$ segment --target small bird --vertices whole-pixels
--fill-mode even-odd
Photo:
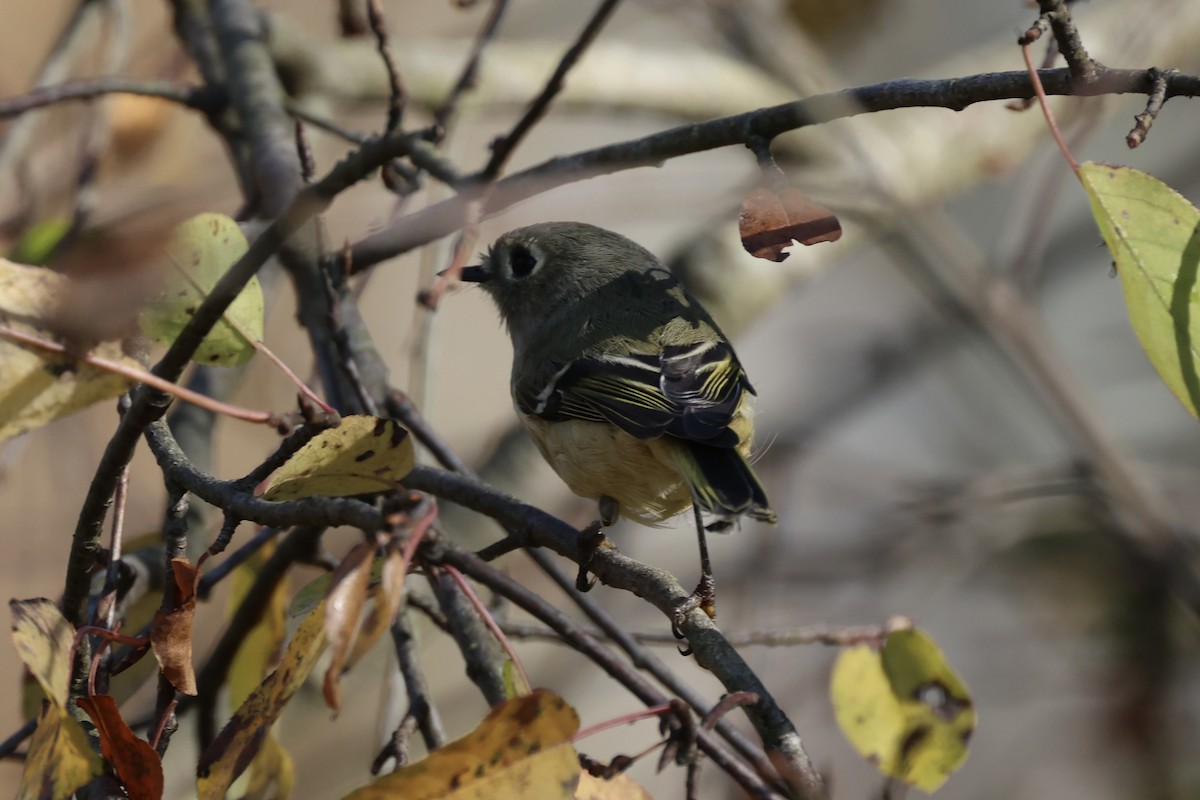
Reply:
[[[677,610],[677,620],[697,605],[715,617],[715,595],[701,510],[717,518],[709,530],[723,529],[741,515],[772,523],[777,520],[759,480],[747,462],[753,428],[749,397],[755,393],[731,346],[714,321],[655,255],[626,237],[586,223],[547,222],[517,229],[500,236],[478,265],[462,269],[461,280],[480,284],[494,299],[515,348],[510,387],[517,411],[543,456],[574,493],[598,501],[601,527],[613,525],[619,515],[652,526],[693,506],[700,546],[702,578],[690,600]]]

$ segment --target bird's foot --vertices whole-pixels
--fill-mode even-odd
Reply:
[[[586,592],[590,590],[596,581],[596,576],[589,576],[589,568],[596,550],[607,541],[603,531],[604,527],[601,521],[596,521],[578,532],[577,543],[580,551],[579,568],[576,580],[576,589],[581,592]]]
[[[683,624],[688,614],[698,608],[704,611],[710,619],[715,619],[717,615],[715,604],[715,583],[711,574],[703,573],[699,582],[692,594],[673,609],[672,632],[676,638],[681,640],[685,638],[681,630]],[[680,651],[682,655],[690,655],[693,650],[689,647]]]

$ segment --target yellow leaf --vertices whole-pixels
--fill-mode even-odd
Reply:
[[[652,800],[651,795],[624,772],[610,779],[597,778],[583,770],[580,775],[580,779],[575,792],[575,800]]]
[[[206,213],[195,216],[176,227],[167,246],[166,256],[170,263],[167,286],[142,312],[139,321],[146,335],[166,345],[172,344],[219,280],[248,249],[248,244],[236,221],[222,214]],[[246,363],[255,353],[255,345],[263,336],[264,304],[261,286],[257,278],[252,278],[225,311],[223,318],[215,325],[191,358],[198,363],[231,367]]]
[[[129,379],[67,357],[54,355],[0,339],[0,442],[125,392],[133,384]],[[26,266],[0,259],[0,324],[44,340],[57,341],[48,325],[68,290],[69,279],[46,268]],[[119,342],[102,342],[89,352],[93,355],[141,369],[140,363],[124,355]]]
[[[272,476],[262,498],[271,501],[287,501],[315,495],[348,496],[391,489],[410,471],[414,461],[414,449],[409,433],[393,420],[359,415],[345,417],[337,428],[327,430],[316,436],[296,453]]]
[[[902,630],[889,635],[881,653],[865,643],[843,650],[835,664],[831,682],[831,695],[838,723],[854,747],[886,775],[902,780],[932,794],[967,758],[967,743],[975,725],[975,714],[968,690],[948,664],[932,639],[918,630]]]
[[[286,635],[285,612],[287,605],[287,581],[280,581],[269,598],[260,620],[244,639],[230,667],[228,685],[230,706],[239,707],[259,685],[278,659]],[[275,735],[273,730],[267,734],[260,750],[255,756],[248,769],[249,781],[240,800],[260,800],[269,796],[273,787],[276,800],[285,800],[290,794],[294,776],[292,760]],[[228,603],[228,614],[231,618],[244,599],[263,565],[276,549],[276,542],[270,541],[233,572]]]
[[[23,601],[11,600],[9,604],[12,615],[12,640],[20,658],[36,679],[47,696],[60,708],[66,708],[71,669],[70,657],[75,631],[54,603],[44,597]]]
[[[1200,300],[1196,275],[1200,261],[1200,212],[1187,199],[1162,182],[1138,170],[1093,162],[1080,165],[1079,177],[1087,193],[1095,220],[1116,264],[1132,329],[1162,380],[1192,415],[1200,418]]]
[[[290,756],[275,736],[271,733],[267,738],[262,747],[249,768],[249,780],[240,800],[261,800],[271,796],[276,800],[287,800],[291,795],[294,785],[294,765]]]
[[[580,773],[578,756],[570,741],[579,726],[578,715],[563,699],[544,689],[497,705],[470,734],[430,754],[423,760],[378,779],[348,795],[344,800],[467,800],[471,798],[505,798],[511,800],[573,800]]]
[[[284,613],[287,606],[287,581],[279,581],[271,595],[259,621],[244,639],[231,664],[229,672],[229,702],[232,707],[240,706],[269,672],[278,658],[286,633]],[[243,564],[236,568],[232,576],[226,614],[231,618],[240,606],[262,567],[278,546],[271,540]],[[312,607],[320,603],[318,598]]]
[[[25,762],[17,800],[64,800],[72,796],[74,792],[102,771],[102,761],[92,749],[80,724],[58,705],[46,703],[40,713]]]
[[[263,733],[273,725],[286,705],[307,679],[326,645],[323,603],[305,618],[293,636],[279,665],[249,696],[202,755],[197,767],[198,800],[222,800],[232,784],[250,763],[265,740]]]

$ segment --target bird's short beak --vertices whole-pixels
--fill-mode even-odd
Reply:
[[[463,282],[483,283],[487,282],[491,279],[492,273],[480,265],[471,265],[463,268],[460,273],[459,277]]]

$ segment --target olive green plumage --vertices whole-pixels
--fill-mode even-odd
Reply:
[[[723,520],[745,515],[764,521],[776,521],[761,485],[746,460],[753,431],[749,397],[755,393],[733,350],[716,324],[653,254],[620,234],[582,223],[553,221],[518,229],[501,236],[479,265],[463,270],[462,280],[480,283],[495,301],[513,340],[514,354],[511,387],[515,405],[544,457],[574,492],[590,499],[613,498],[623,516],[653,525],[695,504]]]

